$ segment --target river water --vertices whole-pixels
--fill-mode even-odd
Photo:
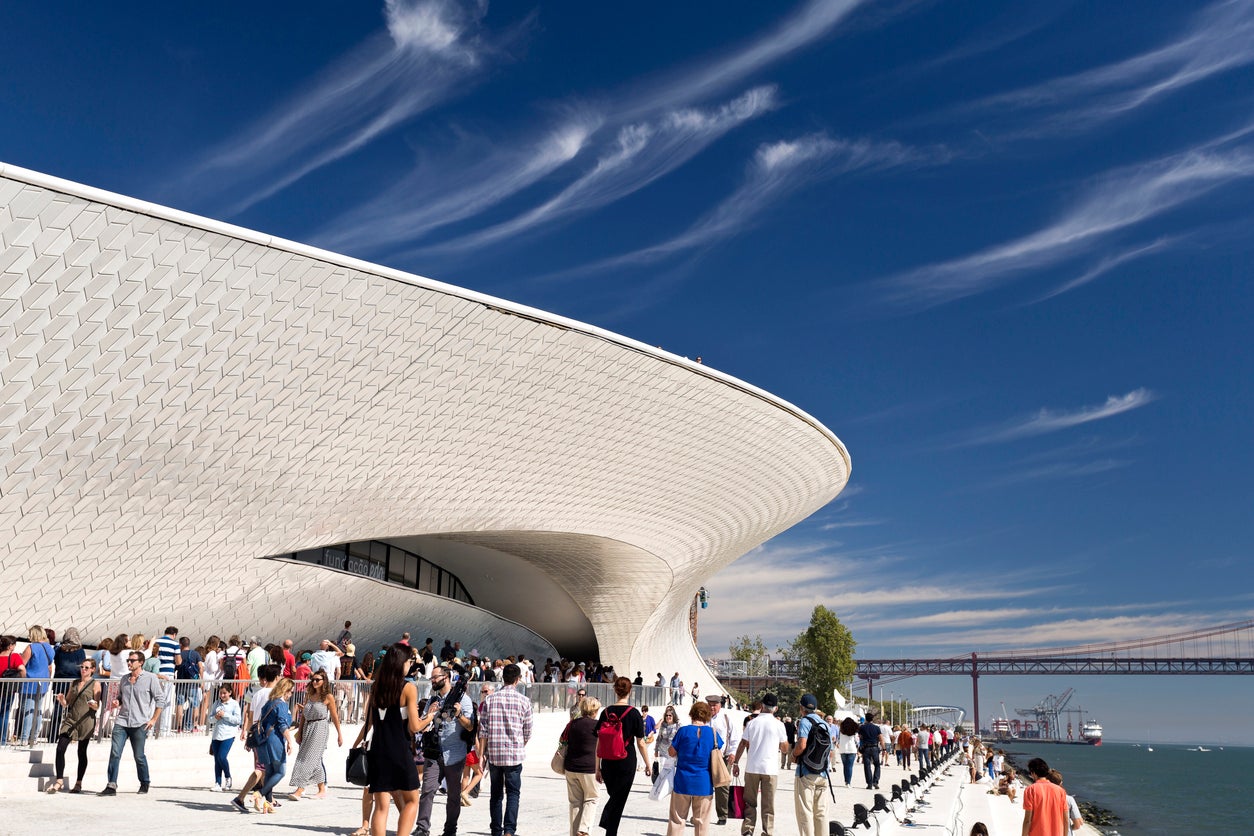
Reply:
[[[1064,787],[1079,800],[1092,802],[1121,816],[1117,832],[1123,836],[1156,836],[1160,834],[1237,834],[1254,832],[1254,795],[1248,792],[1250,777],[1254,772],[1254,748],[1206,746],[1210,751],[1190,751],[1198,745],[1106,743],[1100,746],[1034,744],[1029,741],[1016,741],[1001,745],[1023,768],[1032,757],[1041,757],[1064,775]]]

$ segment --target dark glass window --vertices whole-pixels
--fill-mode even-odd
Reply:
[[[473,605],[473,600],[458,577],[418,555],[380,541],[360,541],[351,543],[312,549],[279,556],[288,559],[330,567],[446,597]]]

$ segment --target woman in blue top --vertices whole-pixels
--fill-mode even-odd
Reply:
[[[263,805],[254,800],[255,806],[260,806],[263,812],[270,813],[278,806],[273,800],[273,790],[285,776],[287,766],[286,759],[292,748],[292,720],[288,699],[293,691],[292,680],[280,677],[272,688],[269,699],[262,710],[260,722],[262,741],[257,751],[260,761],[266,765],[265,781],[258,791],[264,800]]]
[[[45,680],[41,682],[26,681],[21,685],[22,703],[21,712],[22,720],[20,740],[32,746],[39,734],[42,723],[42,705],[43,695],[47,692],[55,654],[47,639],[46,631],[39,625],[32,625],[28,632],[29,644],[21,656],[26,668],[26,676],[28,680]]]
[[[673,790],[670,807],[667,836],[683,836],[686,819],[690,813],[695,836],[705,836],[713,807],[713,786],[710,771],[710,753],[724,744],[721,738],[708,724],[712,713],[706,701],[693,702],[690,712],[691,724],[678,729],[668,749],[668,755],[676,759]]]

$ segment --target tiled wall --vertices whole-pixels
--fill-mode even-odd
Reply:
[[[362,578],[258,558],[330,543],[432,534],[515,553],[552,573],[589,616],[604,657],[628,668],[704,677],[685,626],[690,596],[717,569],[832,500],[848,479],[848,455],[832,434],[803,413],[747,385],[605,332],[426,280],[0,165],[0,561],[9,593],[0,597],[0,630],[23,632],[28,622],[79,627],[88,637],[175,624],[191,635],[240,630],[312,641],[351,617],[360,640],[374,646],[402,630],[548,655],[547,643],[490,614]]]

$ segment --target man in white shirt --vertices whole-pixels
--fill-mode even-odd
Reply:
[[[329,683],[333,683],[337,680],[340,666],[339,657],[344,656],[343,652],[331,640],[323,639],[320,644],[320,649],[311,655],[310,664],[311,672],[324,671],[328,677]]]
[[[723,711],[723,697],[719,695],[710,695],[705,698],[711,709],[710,727],[717,731],[724,741],[722,752],[725,760],[729,765],[740,741],[740,733],[735,724],[730,721],[730,715]],[[730,792],[729,787],[717,787],[714,792],[717,824],[726,825]]]
[[[762,698],[762,711],[745,726],[740,742],[731,761],[733,774],[741,774],[740,760],[744,757],[744,794],[745,808],[741,831],[742,836],[752,836],[759,811],[761,815],[762,836],[773,836],[774,816],[774,802],[777,785],[779,755],[788,750],[787,735],[784,725],[775,715],[778,708],[778,698],[769,692]]]

